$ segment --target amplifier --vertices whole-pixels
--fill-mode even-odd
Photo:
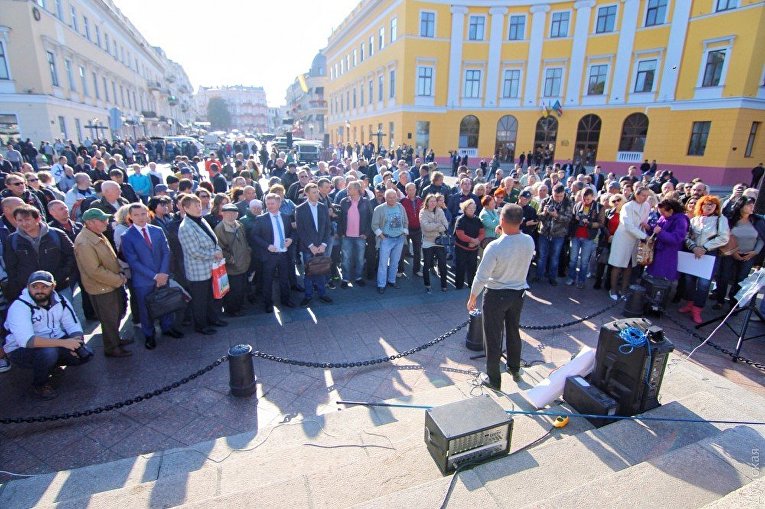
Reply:
[[[513,420],[500,405],[488,396],[484,395],[432,408],[426,411],[424,437],[427,448],[439,468],[444,475],[467,463],[481,461],[491,457],[507,454],[510,448]]]
[[[658,398],[669,354],[674,350],[673,344],[665,338],[661,328],[642,318],[631,318],[606,323],[601,327],[596,354],[595,368],[589,378],[590,383],[614,398],[618,403],[617,415],[632,416],[660,406]],[[636,327],[648,336],[648,344],[629,350],[622,351],[620,347],[625,344],[618,334],[628,327]]]
[[[581,376],[571,376],[566,378],[563,395],[563,399],[579,413],[600,415],[607,416],[615,415],[617,410],[618,404],[614,399],[601,390],[591,384]],[[594,426],[599,427],[609,424],[614,421],[610,419],[587,418]]]

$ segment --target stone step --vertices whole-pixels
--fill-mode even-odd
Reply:
[[[487,493],[499,507],[532,505],[546,496],[576,488],[581,485],[660,456],[674,450],[714,436],[731,426],[699,424],[685,429],[680,423],[664,422],[651,422],[649,427],[634,421],[622,420],[599,429],[585,432],[559,441],[549,440],[541,445],[511,456],[477,466],[471,470],[471,476],[457,481],[456,492],[463,491]],[[360,507],[380,508],[405,506],[418,507],[432,507],[434,502],[444,499],[450,480],[443,478],[361,503]],[[724,402],[706,393],[696,393],[677,402],[672,402],[646,413],[651,416],[676,418],[707,417],[719,417],[726,406]],[[514,440],[515,448],[524,444]]]
[[[704,506],[704,509],[760,509],[765,506],[765,477],[761,477],[719,499]],[[752,472],[755,473],[754,464],[752,464],[753,469]],[[761,459],[757,462],[761,465]],[[763,451],[757,451],[761,454]]]
[[[765,469],[751,466],[752,449],[765,450],[765,430],[747,426],[737,426],[726,430],[717,435],[662,455],[653,459],[601,478],[569,491],[532,504],[527,507],[550,509],[586,505],[592,508],[610,508],[628,505],[643,508],[697,508],[723,497],[762,476]]]
[[[291,476],[328,461],[343,464],[385,452],[391,441],[411,440],[412,436],[421,437],[424,411],[399,408],[365,407],[359,406],[261,429],[257,431],[200,443],[190,447],[175,449],[99,465],[44,475],[9,483],[0,495],[0,507],[28,507],[34,505],[47,506],[71,500],[76,503],[94,502],[95,494],[123,490],[142,484],[152,489],[158,480],[168,479],[167,485],[179,485],[176,478],[204,469],[213,469],[218,472],[228,491],[241,488],[239,482],[249,463],[261,465],[265,473],[261,482],[276,482],[280,476]],[[436,405],[466,398],[473,387],[465,382],[417,393],[388,402]],[[540,378],[553,369],[554,365],[537,365],[527,370],[529,376]],[[504,408],[518,408],[508,399],[502,398]],[[303,446],[304,442],[323,447],[349,446],[336,449]],[[203,476],[199,482],[203,483],[207,478]]]

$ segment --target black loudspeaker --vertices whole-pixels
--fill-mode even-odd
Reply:
[[[571,376],[566,378],[563,395],[563,399],[578,413],[607,416],[615,415],[619,404],[614,399],[604,392],[591,384],[581,376]],[[588,418],[586,419],[591,422],[594,426],[599,427],[609,424],[614,421],[611,419]]]
[[[482,312],[477,310],[469,313],[469,325],[466,340],[466,348],[473,351],[480,351],[484,350],[482,319]]]
[[[287,132],[286,135],[286,140],[287,146],[288,148],[292,148],[293,144],[293,135],[291,132]]]
[[[669,302],[672,282],[663,278],[656,278],[646,273],[642,278],[641,284],[645,289],[645,294],[646,306],[648,310],[659,315],[664,313]]]
[[[666,339],[662,329],[641,318],[629,318],[608,323],[601,326],[596,354],[596,363],[589,382],[615,399],[618,403],[617,415],[632,416],[660,406],[658,398],[669,354],[674,350],[673,344]],[[620,333],[629,327],[634,327],[647,336],[647,342],[641,346],[627,347],[625,340],[620,337]]]
[[[485,395],[432,408],[426,411],[424,436],[427,449],[444,475],[467,463],[477,462],[492,457],[509,453],[513,424],[513,420],[496,401]]]

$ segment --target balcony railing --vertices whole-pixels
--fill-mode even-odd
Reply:
[[[639,162],[643,161],[643,152],[627,152],[619,151],[617,154],[617,162],[621,162],[630,163]]]
[[[159,92],[162,90],[162,86],[160,82],[151,80],[147,80],[147,86],[150,92]]]

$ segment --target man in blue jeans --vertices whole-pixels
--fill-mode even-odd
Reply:
[[[42,399],[49,400],[55,398],[57,394],[51,383],[51,379],[62,372],[57,366],[72,366],[82,364],[86,359],[81,358],[76,352],[82,346],[84,341],[82,327],[69,302],[55,291],[55,281],[51,272],[37,271],[30,275],[27,286],[9,308],[5,326],[9,333],[6,339],[5,350],[13,365],[33,370],[32,394]]]
[[[537,263],[537,271],[534,281],[538,281],[547,276],[550,284],[556,287],[560,253],[573,216],[573,206],[571,200],[566,196],[564,184],[557,184],[553,189],[553,194],[541,202],[538,215],[540,223],[540,232],[538,240],[539,255]]]
[[[397,269],[405,239],[408,233],[408,221],[405,209],[398,201],[397,190],[393,189],[387,189],[384,194],[385,202],[375,208],[372,217],[372,229],[378,239],[379,251],[379,259],[377,275],[377,283],[378,293],[383,294],[387,285],[395,288],[399,288],[396,278]]]
[[[578,289],[583,289],[585,282],[590,261],[595,245],[595,239],[600,228],[598,220],[600,210],[598,204],[594,199],[594,191],[590,188],[586,188],[583,192],[581,201],[574,206],[574,220],[571,238],[571,243],[567,285],[571,286],[576,283]],[[579,272],[577,275],[577,267],[579,267]]]

